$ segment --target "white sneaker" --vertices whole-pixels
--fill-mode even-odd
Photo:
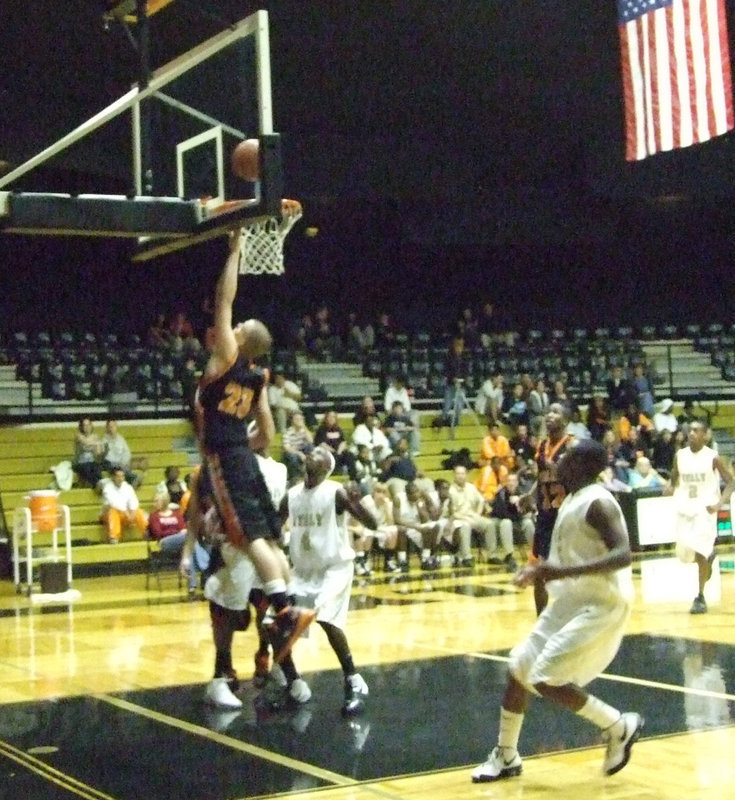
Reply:
[[[348,678],[354,692],[366,696],[369,694],[369,689],[366,682],[358,672]]]
[[[283,671],[279,664],[275,663],[272,667],[270,673],[270,677],[278,686],[283,687],[287,687],[287,680]]]
[[[645,720],[636,712],[626,712],[621,715],[620,719],[603,733],[603,740],[608,744],[603,765],[604,774],[612,775],[623,769],[629,760],[633,744],[639,739]]]
[[[472,773],[472,783],[490,782],[518,776],[522,773],[522,761],[517,751],[513,751],[510,758],[506,758],[508,748],[502,748],[497,745],[489,755],[485,763],[477,767]]]
[[[223,677],[211,679],[205,690],[205,698],[208,703],[220,708],[242,708],[242,701],[229,689],[227,678]]]
[[[298,678],[294,680],[289,688],[289,696],[297,703],[302,704],[308,702],[313,694],[305,680],[301,678]]]

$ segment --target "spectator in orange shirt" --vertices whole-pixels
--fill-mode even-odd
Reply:
[[[488,435],[484,437],[478,462],[481,467],[489,466],[494,457],[499,458],[502,465],[509,468],[513,466],[514,460],[514,456],[508,439],[500,433],[500,429],[497,422],[491,421],[488,425]]]
[[[498,456],[494,456],[488,465],[482,468],[476,480],[475,484],[487,502],[492,503],[499,488],[506,485],[509,473],[508,468],[503,464]]]

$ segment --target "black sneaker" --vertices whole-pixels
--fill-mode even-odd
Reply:
[[[701,594],[694,598],[694,600],[690,609],[690,614],[702,614],[707,613],[707,605],[704,596]]]
[[[434,570],[438,569],[440,565],[438,559],[434,556],[429,556],[421,561],[421,570]]]
[[[411,570],[407,561],[404,562],[399,562],[399,568],[401,573],[407,573]]]

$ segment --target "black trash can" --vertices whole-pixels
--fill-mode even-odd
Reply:
[[[41,592],[47,594],[56,594],[65,592],[69,589],[67,564],[64,560],[57,562],[43,562],[39,564],[39,577],[41,588]]]

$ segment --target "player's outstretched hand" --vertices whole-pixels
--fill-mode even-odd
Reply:
[[[545,562],[543,558],[538,558],[523,566],[516,574],[512,580],[513,583],[521,588],[524,588],[536,582],[543,574],[543,570]]]

